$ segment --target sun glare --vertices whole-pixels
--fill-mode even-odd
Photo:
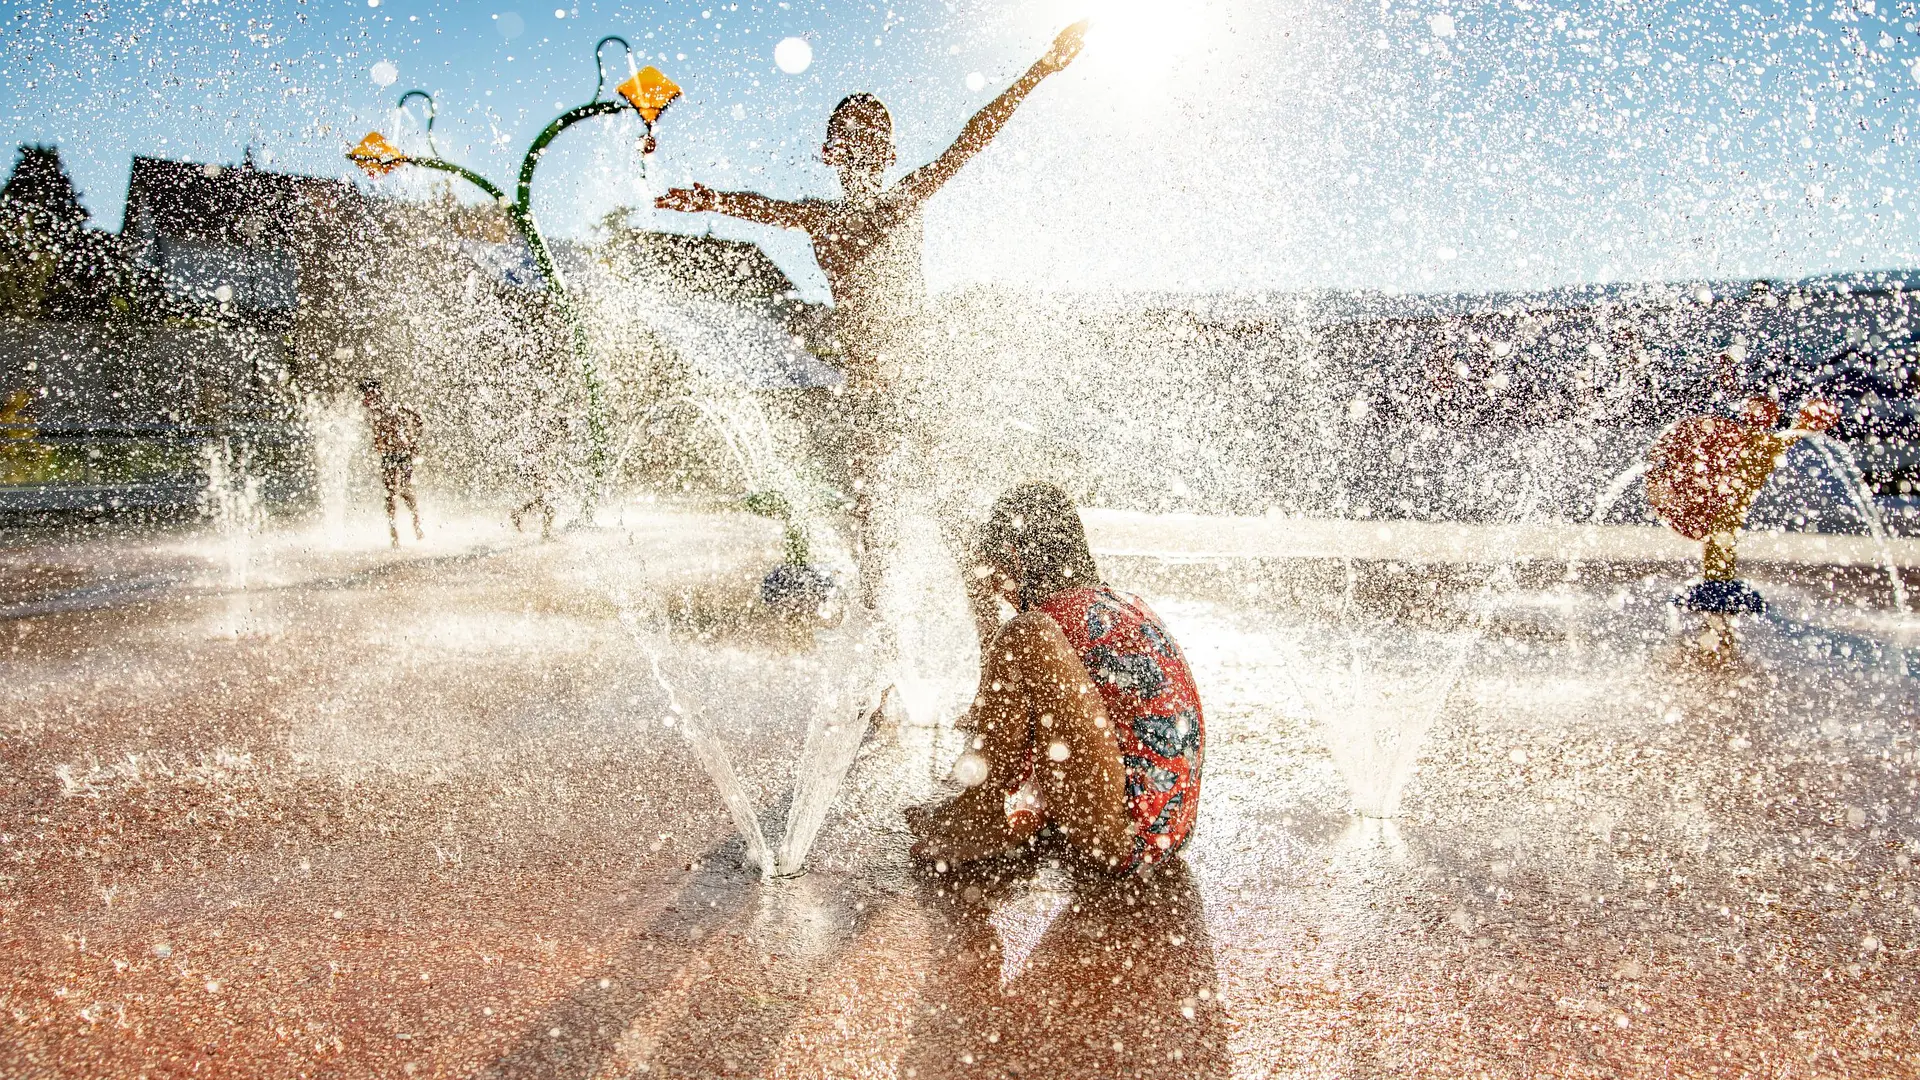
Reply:
[[[1206,37],[1207,6],[1196,3],[1168,3],[1151,0],[1090,0],[1082,8],[1091,21],[1083,63],[1091,67],[1121,67],[1134,78],[1154,78],[1168,75],[1174,62]]]

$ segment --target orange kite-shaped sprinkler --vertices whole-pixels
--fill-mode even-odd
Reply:
[[[681,95],[681,88],[655,67],[647,66],[616,87],[615,92],[630,104],[641,117],[645,125],[645,133],[641,141],[641,151],[645,154],[653,153],[656,145],[652,131],[654,123],[663,109]]]
[[[661,111],[681,94],[681,88],[655,67],[647,66],[616,87],[616,92],[638,112],[649,127],[656,121]]]
[[[1759,593],[1736,576],[1735,540],[1757,496],[1790,447],[1805,436],[1825,431],[1839,419],[1838,407],[1816,399],[1802,404],[1792,430],[1773,431],[1780,417],[1780,407],[1767,397],[1752,397],[1746,402],[1738,419],[1716,416],[1695,416],[1680,421],[1663,433],[1650,450],[1646,489],[1649,504],[1661,520],[1688,539],[1703,542],[1703,581],[1686,594],[1682,604],[1692,610],[1715,615],[1760,614],[1765,608]]]
[[[408,163],[408,157],[377,131],[369,133],[348,152],[347,156],[350,161],[367,173],[370,178],[377,178]]]

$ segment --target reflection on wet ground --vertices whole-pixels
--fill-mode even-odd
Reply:
[[[713,718],[775,820],[804,722],[805,643],[752,614],[752,587],[778,537],[749,519],[700,519],[706,542],[688,544],[689,517],[636,515],[626,525],[536,545],[477,528],[458,550],[287,557],[259,605],[266,632],[224,636],[225,599],[170,556],[150,555],[139,594],[62,603],[89,582],[89,547],[8,549],[7,579],[41,582],[0,625],[8,697],[0,756],[0,1075],[890,1076],[1910,1076],[1920,1069],[1915,954],[1920,788],[1907,622],[1887,613],[1870,572],[1781,571],[1761,582],[1777,614],[1746,625],[1736,659],[1703,661],[1668,630],[1664,602],[1682,567],[1584,564],[1572,583],[1559,565],[1495,584],[1468,568],[1346,567],[1330,559],[1187,564],[1111,559],[1108,576],[1149,596],[1186,647],[1207,700],[1210,738],[1202,825],[1184,856],[1147,881],[1078,881],[1039,852],[960,875],[912,872],[897,808],[930,795],[953,734],[912,724],[867,743],[803,878],[760,885],[743,873],[724,810],[673,728],[600,583],[609,573],[683,597],[683,644],[739,705]],[[1352,817],[1348,784],[1299,688],[1337,617],[1354,627],[1474,629],[1473,653],[1436,719],[1396,819]]]

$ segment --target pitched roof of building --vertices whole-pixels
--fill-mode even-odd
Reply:
[[[620,235],[625,255],[658,277],[685,285],[707,296],[738,302],[766,303],[788,299],[794,291],[793,283],[756,244],[708,236],[634,230]]]
[[[360,205],[364,197],[345,181],[259,170],[249,161],[238,167],[183,162],[137,156],[133,160],[122,231],[124,235],[250,246],[282,246],[295,242],[302,231]]]

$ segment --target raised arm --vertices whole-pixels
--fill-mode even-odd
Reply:
[[[807,228],[809,214],[803,204],[779,200],[751,192],[719,192],[697,183],[690,188],[671,189],[655,201],[656,208],[687,213],[714,212],[752,222],[786,228]]]
[[[989,144],[1028,94],[1046,77],[1067,67],[1081,50],[1088,21],[1083,20],[1066,28],[1057,36],[1049,51],[994,100],[970,119],[955,142],[934,161],[908,175],[899,186],[900,192],[913,202],[923,201],[939,190],[964,164]]]

